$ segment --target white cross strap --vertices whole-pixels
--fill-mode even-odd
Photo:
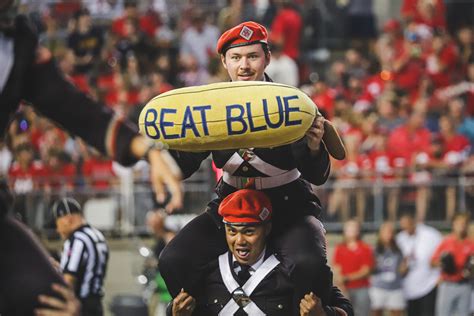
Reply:
[[[272,255],[264,261],[261,265],[242,287],[243,292],[249,297],[261,282],[280,262],[274,255]],[[229,262],[228,253],[224,253],[218,257],[220,272],[224,283],[229,293],[233,294],[235,290],[239,289],[240,287],[236,280],[234,279]],[[220,312],[218,316],[227,316],[234,315],[240,307],[234,299],[230,299],[229,301]],[[264,314],[255,303],[249,300],[249,302],[243,309],[248,315],[257,316],[265,316],[265,312]]]

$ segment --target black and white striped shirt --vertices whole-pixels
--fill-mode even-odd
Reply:
[[[75,291],[77,296],[82,299],[91,296],[103,296],[103,284],[106,273],[107,264],[109,255],[109,250],[104,237],[102,233],[96,229],[86,224],[75,230],[67,240],[64,245],[60,263],[63,273],[73,275],[77,281]]]

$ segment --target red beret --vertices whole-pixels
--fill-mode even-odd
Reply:
[[[272,208],[270,200],[263,192],[249,189],[241,189],[227,196],[220,204],[218,212],[223,218],[223,222],[227,223],[245,225],[251,225],[258,224],[271,220]]]
[[[248,21],[240,24],[228,30],[222,34],[217,43],[217,47],[216,49],[219,54],[225,53],[228,49],[233,47],[250,45],[258,43],[268,43],[268,33],[265,27],[258,23],[252,21]]]

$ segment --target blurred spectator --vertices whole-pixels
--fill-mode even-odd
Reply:
[[[180,45],[180,57],[185,59],[191,56],[196,59],[197,64],[199,68],[207,69],[210,57],[215,56],[215,48],[218,38],[219,32],[217,27],[207,22],[206,14],[203,11],[197,10],[193,12],[192,21],[192,25],[183,32]]]
[[[153,97],[166,92],[172,90],[174,87],[166,81],[166,79],[163,74],[159,71],[153,71],[149,76],[149,78],[151,86],[151,97]],[[147,101],[149,100],[145,100],[143,101]]]
[[[131,54],[126,58],[126,63],[124,77],[124,83],[127,88],[130,92],[137,92],[141,88],[144,83],[142,72],[139,66],[139,63],[135,55]],[[132,104],[136,105],[139,101],[135,99]]]
[[[76,58],[75,71],[79,73],[85,73],[91,71],[94,65],[96,59],[99,55],[103,45],[103,41],[102,32],[96,27],[92,25],[90,14],[87,9],[81,9],[75,13],[74,17],[75,21],[75,27],[71,34],[68,37],[68,47],[73,50]]]
[[[449,85],[457,75],[456,71],[458,59],[458,52],[457,48],[444,31],[438,31],[434,33],[432,41],[431,50],[426,58],[426,71],[433,84],[435,89],[445,87]]]
[[[474,55],[465,66],[466,77],[456,83],[440,89],[436,90],[433,98],[434,102],[438,101],[444,105],[445,102],[450,102],[454,98],[462,98],[461,102],[465,103],[465,109],[462,110],[469,116],[474,116]]]
[[[394,130],[390,135],[388,142],[388,146],[390,153],[395,157],[400,157],[405,159],[408,165],[412,162],[415,155],[420,152],[429,152],[431,143],[431,134],[429,130],[424,127],[425,121],[425,113],[415,110],[410,115],[407,122]]]
[[[344,222],[348,220],[351,216],[351,199],[354,194],[355,198],[355,207],[358,221],[363,221],[365,216],[365,207],[366,191],[363,185],[358,185],[358,181],[360,176],[360,168],[358,152],[361,140],[360,135],[355,132],[348,136],[347,134],[344,139],[347,153],[345,161],[334,161],[333,168],[333,172],[336,176],[336,180],[333,185],[334,189],[330,194],[328,206],[328,213],[331,217],[338,213],[340,214],[339,219]]]
[[[348,76],[346,72],[346,67],[345,63],[341,60],[335,60],[331,65],[329,70],[327,74],[327,82],[331,87],[336,89],[339,93],[347,84],[347,78]]]
[[[389,71],[393,69],[391,63],[395,60],[395,56],[401,51],[404,44],[403,29],[401,24],[398,20],[394,19],[390,19],[383,25],[383,33],[379,37],[376,43],[375,49],[375,53],[377,56],[383,70],[387,71],[387,80],[393,75]]]
[[[210,59],[209,65],[208,67],[209,77],[207,82],[208,84],[213,83],[222,82],[226,80],[227,76],[228,76],[226,71],[222,64],[221,60],[219,57],[215,57]],[[267,69],[268,71],[268,66]]]
[[[379,125],[380,129],[388,133],[392,132],[398,127],[402,125],[406,121],[400,115],[398,105],[395,96],[383,95],[378,99],[377,106],[377,111],[379,115],[379,119],[377,123]]]
[[[48,150],[45,162],[43,177],[44,175],[43,182],[46,191],[55,195],[59,194],[60,190],[72,191],[74,186],[74,182],[76,175],[76,169],[74,165],[70,162],[70,157],[61,149],[56,148],[52,148]]]
[[[388,70],[393,71],[393,79],[397,87],[398,88],[404,90],[410,96],[410,100],[412,101],[416,100],[419,84],[424,72],[424,64],[422,58],[423,50],[421,46],[421,37],[411,29],[407,29],[405,32],[404,40],[403,44],[395,48],[393,58],[391,62],[391,66]]]
[[[384,193],[387,197],[386,207],[389,221],[395,221],[399,203],[400,187],[396,185],[398,180],[395,172],[396,168],[393,161],[388,153],[387,144],[387,134],[382,131],[374,137],[376,138],[373,149],[368,153],[364,162],[370,164],[370,167],[364,167],[369,169],[375,179],[375,185],[381,181],[387,185]]]
[[[436,292],[437,282],[440,274],[438,269],[431,267],[431,258],[435,250],[441,241],[442,236],[437,230],[422,223],[417,223],[412,213],[404,213],[400,218],[400,226],[402,230],[396,237],[397,244],[408,264],[408,272],[403,281],[403,291],[408,304],[407,312],[407,316],[433,316],[436,297]]]
[[[14,209],[15,215],[19,217],[24,223],[31,224],[33,223],[35,205],[33,205],[32,196],[28,195],[36,189],[39,188],[41,179],[44,174],[44,165],[39,161],[35,161],[33,148],[29,142],[17,145],[14,149],[14,161],[9,170],[8,174],[9,180],[9,184],[12,190],[16,194],[14,204]]]
[[[51,121],[48,120],[44,122],[43,130],[37,139],[40,156],[43,161],[47,161],[49,154],[50,150],[57,150],[59,151],[63,150],[65,144],[68,136],[65,131],[60,129],[54,125]]]
[[[375,249],[375,265],[372,277],[370,290],[371,308],[374,316],[382,316],[385,310],[391,316],[402,316],[406,306],[406,304],[402,288],[402,280],[408,269],[406,261],[403,257],[402,253],[395,241],[395,229],[392,222],[385,222],[379,227],[378,236]]]
[[[462,26],[456,33],[455,39],[458,46],[461,66],[468,65],[470,57],[474,55],[474,32],[472,27],[466,26]],[[466,71],[465,69],[462,70]]]
[[[98,20],[109,23],[114,19],[119,17],[124,9],[123,5],[124,5],[123,0],[104,1],[100,0],[89,0],[84,2],[85,7],[86,6],[94,20]]]
[[[423,127],[425,120],[425,113],[414,110],[411,114],[407,122],[403,125],[397,128],[390,134],[387,145],[389,153],[394,161],[394,165],[402,174],[409,171],[411,166],[415,167],[413,171],[410,175],[411,180],[417,187],[417,198],[416,202],[417,216],[418,220],[424,220],[428,206],[429,190],[426,185],[430,179],[426,178],[426,171],[429,155],[431,151],[431,134],[429,130]]]
[[[102,155],[98,152],[92,149],[92,153],[90,157],[83,163],[82,170],[83,175],[86,181],[90,186],[92,190],[97,193],[103,193],[110,189],[115,180],[115,173],[113,169],[113,162],[108,158]]]
[[[72,49],[65,49],[57,52],[57,58],[59,67],[66,77],[68,77],[78,89],[82,92],[87,93],[91,93],[91,88],[89,84],[89,79],[87,74],[83,73],[76,73],[75,70],[76,61],[76,57]]]
[[[362,316],[369,315],[370,311],[369,284],[369,277],[374,266],[374,260],[372,251],[369,245],[362,241],[361,236],[360,225],[358,221],[354,220],[350,220],[344,223],[344,242],[336,246],[334,250],[333,265],[336,276],[336,283],[342,291],[346,291],[353,305],[355,316]]]
[[[370,61],[367,61],[368,65],[364,68],[367,68],[367,76],[364,76],[363,80],[364,90],[362,95],[360,99],[353,105],[358,112],[372,110],[376,100],[379,99],[386,88],[388,89],[387,82],[389,79],[387,76],[386,71],[381,71],[380,65],[379,61],[372,58]]]
[[[462,164],[468,157],[471,147],[468,139],[464,136],[456,132],[453,120],[447,116],[441,116],[439,120],[440,138],[442,149],[441,157],[445,171],[445,175],[452,177],[459,177],[459,169]],[[446,220],[451,220],[457,207],[456,198],[456,188],[453,186],[448,186],[446,190]],[[436,168],[440,168],[439,164]]]
[[[276,15],[271,26],[271,33],[270,37],[273,43],[282,45],[282,53],[296,61],[297,61],[300,56],[300,43],[303,24],[301,15],[293,1],[287,0],[276,0],[275,2],[278,7]]]
[[[222,33],[240,23],[243,22],[242,17],[243,4],[241,0],[229,0],[225,2],[227,2],[227,6],[220,10],[218,14],[217,21],[217,25],[220,32]],[[262,23],[267,27],[270,25]]]
[[[128,28],[130,27],[127,24],[131,23],[136,26],[136,32],[145,35],[150,38],[154,37],[161,23],[158,16],[154,12],[150,11],[145,14],[140,14],[138,8],[139,0],[124,0],[123,10],[123,14],[112,22],[111,29],[112,33],[120,37],[126,37],[129,32]]]
[[[446,10],[443,0],[404,0],[401,9],[401,14],[406,22],[413,22],[426,25],[432,28],[445,28],[446,24],[445,18]]]
[[[453,217],[452,228],[452,233],[443,239],[436,249],[431,259],[431,264],[436,267],[440,267],[442,272],[436,300],[436,316],[453,315],[470,315],[471,294],[472,264],[474,257],[474,243],[468,236],[468,229],[470,218],[469,213],[458,213]]]
[[[194,86],[203,85],[207,83],[209,79],[209,75],[207,69],[207,68],[200,67],[197,60],[194,56],[190,55],[184,55],[180,58],[182,69],[179,75],[179,79],[182,84],[187,87],[190,86]]]
[[[296,87],[300,86],[299,85],[298,67],[295,61],[283,53],[282,49],[284,49],[280,43],[270,43],[271,49],[271,63],[267,67],[265,71],[274,82],[285,84]]]
[[[54,54],[60,49],[64,49],[67,45],[67,31],[59,26],[60,21],[50,14],[48,13],[43,15],[43,22],[45,27],[45,31],[40,37],[40,41],[42,45],[46,47]]]
[[[454,98],[448,102],[448,115],[453,122],[457,130],[457,132],[463,135],[469,139],[471,146],[471,151],[474,144],[474,117],[466,113],[465,102],[460,98]]]
[[[9,169],[13,158],[13,156],[11,152],[7,146],[5,142],[0,140],[0,179],[4,179],[7,178]]]
[[[118,60],[121,70],[126,70],[128,59],[132,57],[136,57],[140,61],[139,64],[142,69],[147,69],[150,65],[156,56],[158,51],[157,47],[154,47],[152,42],[139,28],[138,23],[135,19],[129,18],[122,21],[122,29],[117,38],[115,45],[116,56]]]
[[[324,79],[320,77],[315,73],[312,86],[312,93],[310,96],[313,102],[315,103],[319,110],[323,110],[326,115],[324,116],[330,120],[333,118],[335,109],[334,110],[334,106],[336,95],[336,91],[328,86]]]

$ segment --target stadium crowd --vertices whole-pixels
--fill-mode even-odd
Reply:
[[[199,85],[228,80],[214,48],[221,31],[242,21],[252,19],[262,22],[269,28],[272,51],[272,63],[267,72],[274,81],[298,86],[310,96],[323,114],[337,126],[347,148],[347,159],[341,162],[334,161],[332,171],[333,189],[326,199],[329,217],[339,215],[341,220],[347,220],[352,199],[356,200],[354,213],[363,221],[372,187],[381,183],[385,185],[387,217],[394,221],[402,199],[412,198],[418,219],[424,219],[436,193],[429,184],[440,179],[449,183],[442,188],[443,219],[450,219],[459,207],[457,179],[462,176],[472,180],[474,176],[474,155],[471,149],[474,141],[474,39],[472,6],[441,0],[401,0],[400,18],[378,22],[370,1],[322,1],[317,5],[305,0],[293,1],[178,1],[152,0],[82,1],[50,1],[23,1],[22,10],[33,15],[41,34],[41,43],[52,52],[65,75],[80,89],[115,110],[117,114],[137,120],[141,107],[154,96],[178,87]],[[37,189],[52,194],[59,190],[88,187],[97,192],[106,191],[114,184],[116,172],[111,161],[86,147],[81,140],[75,139],[24,104],[10,127],[6,143],[0,143],[0,177],[8,177],[12,188],[20,196]],[[336,5],[345,22],[340,47],[331,48],[329,57],[314,53],[324,51],[318,21],[329,5]],[[472,213],[474,186],[465,185],[466,206]],[[413,186],[412,193],[406,194],[399,183]]]

